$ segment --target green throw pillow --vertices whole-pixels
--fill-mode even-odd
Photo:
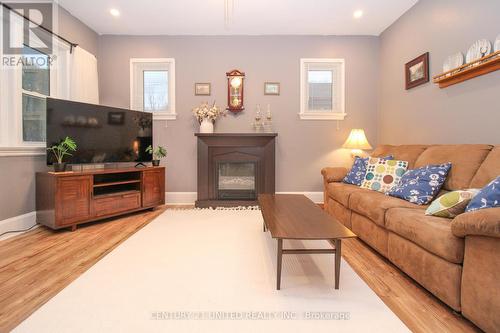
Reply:
[[[460,214],[464,212],[466,207],[471,200],[479,191],[479,189],[469,189],[467,190],[460,190],[449,192],[435,199],[427,209],[425,213],[427,215],[449,218],[453,218]]]

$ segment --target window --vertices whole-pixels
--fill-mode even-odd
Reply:
[[[23,63],[22,68],[22,136],[24,142],[45,142],[45,137],[46,133],[45,128],[46,123],[45,119],[46,111],[46,105],[45,98],[50,96],[50,70],[48,66],[49,60],[49,56],[29,47],[24,46],[23,54],[27,57],[34,56],[41,61],[35,61],[31,63]]]
[[[143,107],[144,111],[151,111],[149,112],[157,111],[168,110],[168,71],[143,71],[143,86],[144,92]]]
[[[131,86],[131,98],[130,105],[131,109],[149,112],[152,112],[154,120],[171,120],[176,119],[175,106],[175,60],[170,58],[156,59],[138,59],[134,58],[130,60]]]
[[[299,115],[301,119],[342,120],[346,117],[345,108],[345,64],[344,59],[328,59],[320,58],[318,59],[301,59],[300,64],[301,68],[300,77],[301,84],[300,89],[300,111]]]
[[[22,49],[22,54],[4,54],[3,47],[0,47],[0,54],[2,61],[0,65],[0,156],[30,156],[45,155],[46,117],[46,97],[51,96],[57,98],[69,99],[69,69],[70,47],[66,43],[55,38],[50,34],[37,35],[37,38],[29,38],[29,44],[25,42],[23,34],[24,18],[11,12],[9,29],[12,45],[19,45]],[[53,42],[51,55],[39,51],[50,38]],[[5,28],[3,18],[4,11],[0,11],[0,30]],[[4,31],[0,31],[0,46],[3,45]]]

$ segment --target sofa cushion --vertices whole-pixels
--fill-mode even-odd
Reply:
[[[487,185],[478,192],[472,199],[467,206],[465,210],[467,212],[490,208],[500,207],[500,175],[497,178],[493,180]]]
[[[413,208],[422,209],[422,215],[426,207],[427,206],[419,206],[398,198],[391,197],[379,192],[373,191],[357,191],[350,194],[349,204],[349,208],[362,215],[369,218],[374,222],[383,227],[385,226],[385,215],[387,210],[391,208]]]
[[[369,190],[362,189],[358,186],[342,183],[329,183],[327,186],[327,192],[329,197],[335,200],[348,208],[349,198],[351,194],[357,191],[362,191],[369,192]]]
[[[391,155],[397,160],[401,160],[408,161],[408,168],[413,169],[414,164],[417,159],[420,155],[428,146],[426,145],[380,145],[372,152],[371,156],[376,157],[380,157],[384,156]]]
[[[469,187],[472,188],[482,188],[485,186],[499,175],[500,175],[500,145],[496,145],[491,151],[481,165],[472,180]]]
[[[363,157],[356,156],[352,167],[342,181],[345,183],[360,186],[364,180],[366,173],[367,167],[367,163],[370,157],[366,157],[362,158]],[[392,155],[381,158],[387,160],[391,160],[393,159]]]
[[[478,144],[465,144],[461,145],[442,145],[432,146],[425,150],[418,158],[414,166],[416,168],[431,164],[440,164],[449,162],[452,163],[452,167],[444,184],[443,188],[447,190],[459,190],[469,188],[471,181],[488,154],[491,150],[493,146]]]
[[[459,190],[446,193],[440,196],[432,202],[424,214],[438,217],[453,218],[465,212],[466,207],[470,201],[480,190],[474,189],[470,189],[468,190]]]
[[[361,185],[362,188],[370,189],[376,191],[386,193],[392,189],[399,181],[407,169],[408,164],[406,161],[392,160],[387,160],[379,158],[370,158],[367,163],[367,170],[364,181]]]
[[[355,156],[355,159],[353,165],[345,177],[342,181],[343,182],[347,184],[350,184],[360,186],[363,180],[366,173],[366,162],[368,161],[369,157],[361,158],[363,157]]]
[[[454,236],[451,230],[451,221],[446,218],[426,216],[423,210],[419,209],[403,208],[395,208],[388,211],[386,217],[386,228],[402,237],[415,243],[430,252],[453,263],[462,263],[464,252],[464,239]]]
[[[400,198],[419,205],[425,205],[430,203],[439,192],[445,180],[451,165],[449,162],[441,165],[431,165],[407,171],[401,178],[398,184],[391,189],[387,194],[396,197]]]

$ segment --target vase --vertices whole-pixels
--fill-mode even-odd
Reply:
[[[209,119],[208,118],[204,118],[201,123],[200,126],[200,133],[213,133],[214,131],[214,126],[213,122]]]
[[[57,172],[62,172],[66,171],[66,162],[61,162],[63,163],[53,163],[54,171]]]

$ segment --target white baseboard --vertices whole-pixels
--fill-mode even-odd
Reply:
[[[36,212],[32,212],[17,216],[0,221],[0,234],[8,231],[15,230],[19,230],[26,229],[32,226],[36,223]],[[10,233],[0,238],[0,240],[6,239],[19,234],[20,233]]]
[[[193,205],[197,199],[197,192],[166,192],[166,200],[167,204],[188,205]],[[277,194],[303,194],[311,200],[316,203],[323,203],[323,192],[277,192]]]

